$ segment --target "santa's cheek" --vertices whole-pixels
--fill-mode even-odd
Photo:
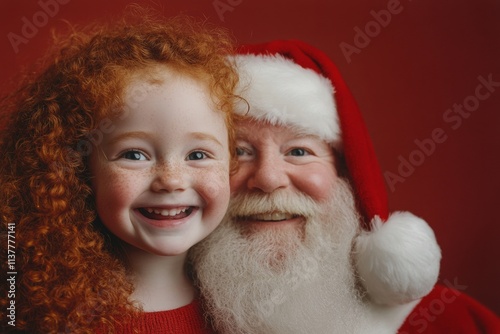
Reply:
[[[248,181],[256,172],[258,167],[253,163],[246,162],[238,164],[238,168],[230,177],[230,183],[231,193],[235,194],[234,193],[247,190]]]
[[[246,180],[249,178],[244,176],[241,172],[230,176],[230,185],[231,193],[236,193],[236,192],[244,190],[244,189],[246,185]]]
[[[337,174],[323,171],[316,171],[312,170],[314,171],[305,172],[298,175],[294,178],[294,184],[297,189],[302,192],[311,197],[317,201],[322,201],[328,199],[331,193],[334,183],[337,178]]]

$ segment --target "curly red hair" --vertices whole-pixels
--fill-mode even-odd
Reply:
[[[60,40],[39,75],[29,80],[9,98],[3,101],[2,111],[10,116],[0,138],[0,180],[1,184],[0,209],[2,239],[6,242],[9,223],[16,236],[16,328],[7,325],[8,287],[2,283],[0,299],[1,304],[2,332],[17,330],[32,333],[93,333],[105,329],[113,332],[119,322],[138,315],[138,310],[129,299],[133,286],[124,264],[116,250],[113,237],[107,233],[97,219],[87,164],[88,152],[82,151],[82,143],[89,143],[89,134],[123,105],[122,96],[130,74],[160,64],[165,64],[206,81],[220,110],[224,113],[231,143],[234,136],[232,122],[233,91],[238,80],[236,72],[224,55],[233,52],[233,43],[225,31],[185,18],[162,20],[141,10],[116,22],[90,26]],[[2,270],[8,273],[6,253],[2,251]]]

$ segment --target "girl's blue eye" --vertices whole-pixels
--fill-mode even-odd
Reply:
[[[207,157],[207,156],[204,152],[198,151],[194,151],[188,155],[188,160],[201,160]]]
[[[294,156],[303,156],[307,154],[306,150],[305,150],[301,148],[295,148],[291,150],[290,149],[289,155]]]
[[[147,159],[144,154],[139,151],[135,150],[131,150],[126,152],[121,156],[125,159],[139,161],[147,160]]]

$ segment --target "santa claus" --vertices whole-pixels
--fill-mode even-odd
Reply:
[[[357,105],[335,66],[324,53],[300,41],[275,41],[270,43],[242,47],[234,59],[240,74],[237,137],[238,168],[231,178],[232,199],[226,216],[219,228],[193,250],[190,255],[198,285],[214,326],[220,333],[397,333],[430,333],[453,332],[455,327],[470,333],[499,330],[497,317],[455,289],[435,285],[438,277],[441,253],[432,230],[425,221],[408,212],[388,213],[385,188],[372,145]],[[441,300],[445,308],[437,315],[426,316],[432,303]],[[458,313],[462,318],[450,321]]]

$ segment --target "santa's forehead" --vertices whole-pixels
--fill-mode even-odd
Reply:
[[[291,139],[312,138],[328,143],[328,142],[322,139],[317,135],[309,133],[303,129],[293,124],[289,124],[281,122],[273,122],[266,120],[261,120],[249,117],[239,120],[235,123],[236,127],[236,135],[240,137],[250,137],[261,138],[266,133],[278,134],[285,135]]]

